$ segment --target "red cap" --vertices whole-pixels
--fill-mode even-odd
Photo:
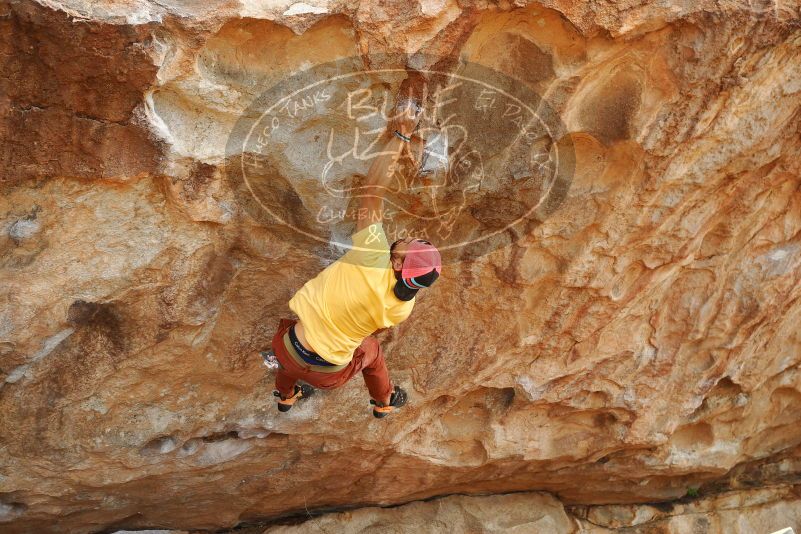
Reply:
[[[400,280],[395,285],[393,289],[395,296],[402,301],[409,301],[413,299],[419,289],[428,287],[438,278],[441,271],[441,258],[438,250],[426,241],[416,240],[409,243],[404,259]]]
[[[439,251],[432,245],[426,241],[416,240],[410,243],[406,252],[401,273],[402,278],[407,279],[413,278],[427,274],[434,270],[441,275],[441,257]]]

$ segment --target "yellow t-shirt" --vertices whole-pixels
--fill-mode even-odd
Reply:
[[[402,301],[394,295],[393,290],[396,281],[390,262],[389,245],[381,223],[374,223],[352,235],[353,247],[342,257],[327,267],[314,278],[308,281],[289,301],[289,307],[299,318],[304,327],[305,336],[312,350],[330,362],[339,365],[348,363],[363,339],[379,329],[396,325],[408,317],[414,305],[414,300]]]

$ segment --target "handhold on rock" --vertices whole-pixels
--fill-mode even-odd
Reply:
[[[280,364],[272,350],[262,351],[258,354],[263,358],[263,362],[266,367],[271,370],[276,370],[280,368]]]
[[[419,171],[421,175],[426,175],[437,172],[448,173],[449,151],[447,132],[444,130],[426,135],[421,164]]]

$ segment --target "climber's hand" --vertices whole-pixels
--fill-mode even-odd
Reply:
[[[388,127],[390,134],[396,130],[408,137],[412,135],[418,124],[421,116],[421,105],[413,100],[405,99],[396,106],[395,114],[389,122]]]

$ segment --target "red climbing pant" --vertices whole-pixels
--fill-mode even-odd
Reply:
[[[272,349],[281,366],[276,373],[275,386],[285,399],[294,393],[294,387],[298,379],[318,388],[327,389],[340,387],[360,371],[371,396],[375,400],[388,405],[393,388],[379,341],[373,336],[367,336],[355,350],[351,361],[346,367],[335,372],[320,372],[313,370],[314,366],[299,362],[289,354],[284,342],[284,335],[297,320],[281,319],[277,331],[272,340]]]

